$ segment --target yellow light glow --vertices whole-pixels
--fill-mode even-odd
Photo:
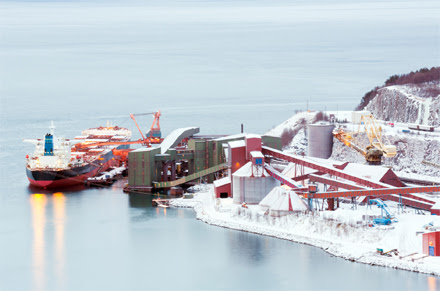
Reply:
[[[34,278],[36,289],[40,290],[44,290],[45,280],[45,241],[44,236],[45,230],[46,216],[45,209],[47,201],[47,198],[45,194],[39,194],[37,193],[30,196],[30,201],[32,212],[33,240],[32,254],[33,258],[34,272]]]
[[[65,262],[64,245],[65,247],[65,224],[66,220],[65,205],[66,199],[65,195],[61,192],[57,192],[52,195],[53,203],[53,212],[55,231],[55,256],[56,268],[55,266],[56,273],[56,277],[60,279],[65,276],[65,272],[64,268]],[[63,279],[59,281],[64,281]]]
[[[427,278],[428,282],[428,290],[430,291],[434,291],[439,289],[435,288],[437,287],[437,278],[433,277],[429,277]]]

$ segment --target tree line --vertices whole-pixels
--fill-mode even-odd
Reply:
[[[373,89],[365,94],[362,98],[360,104],[356,108],[356,110],[360,110],[367,106],[370,101],[377,95],[378,90],[382,88],[387,86],[400,85],[419,85],[435,81],[440,81],[440,67],[432,67],[431,69],[423,68],[414,72],[411,72],[407,74],[397,75],[390,76],[385,82],[383,86],[378,86]],[[440,90],[439,86],[434,86],[427,88],[427,93],[430,97],[434,97],[440,95]]]

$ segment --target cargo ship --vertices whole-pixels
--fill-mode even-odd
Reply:
[[[52,121],[50,128],[51,133],[46,134],[45,139],[25,139],[22,141],[34,144],[36,149],[32,155],[26,155],[26,171],[30,184],[42,188],[70,186],[83,183],[87,178],[92,177],[99,173],[113,166],[117,166],[120,162],[114,155],[114,149],[126,149],[130,146],[124,143],[129,142],[132,134],[129,129],[116,126],[110,126],[93,128],[87,129],[82,131],[81,136],[77,136],[72,140],[54,136],[54,131],[55,127]]]

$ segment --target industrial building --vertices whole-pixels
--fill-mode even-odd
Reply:
[[[333,124],[319,124],[309,127],[309,131],[320,138],[312,139],[309,151],[314,157],[298,156],[281,151],[281,138],[251,134],[241,134],[226,136],[198,136],[199,127],[177,129],[167,136],[159,147],[134,150],[128,154],[128,180],[127,191],[151,192],[172,189],[177,186],[184,188],[194,185],[201,177],[208,183],[214,183],[214,193],[217,198],[231,197],[236,204],[258,204],[263,201],[272,216],[281,216],[294,211],[303,211],[302,199],[307,199],[306,209],[313,210],[313,200],[319,199],[326,202],[327,210],[334,210],[340,198],[350,198],[362,202],[371,198],[378,197],[421,210],[437,211],[431,207],[435,204],[431,199],[423,197],[416,193],[436,192],[440,190],[440,186],[420,187],[407,187],[391,169],[385,167],[355,164],[327,159],[331,153]],[[277,194],[265,202],[265,197],[280,185],[287,187],[289,191]]]
[[[191,181],[204,177],[209,184],[221,177],[229,177],[244,165],[251,157],[250,152],[261,148],[262,144],[275,149],[281,149],[281,139],[277,137],[240,134],[227,136],[198,136],[199,127],[176,129],[167,136],[159,147],[137,149],[128,154],[128,184],[125,191],[134,191],[151,192],[178,186],[191,186]],[[218,195],[226,195],[231,196],[231,190],[227,189],[232,185],[225,180],[215,182],[226,190],[218,190]]]

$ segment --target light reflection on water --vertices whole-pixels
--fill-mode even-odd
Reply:
[[[322,282],[330,281],[333,276],[350,274],[351,279],[345,282],[348,288],[360,285],[359,290],[385,290],[385,286],[413,290],[417,286],[421,286],[425,290],[437,290],[438,278],[414,273],[353,263],[330,256],[320,249],[263,236],[211,226],[197,220],[192,209],[151,207],[151,201],[155,196],[146,195],[115,193],[112,189],[94,190],[78,193],[62,192],[42,194],[30,194],[29,199],[32,212],[33,239],[32,244],[32,290],[82,290],[86,288],[101,290],[118,289],[139,286],[137,281],[130,285],[126,274],[132,274],[137,277],[147,273],[162,280],[169,275],[187,284],[168,282],[166,286],[150,282],[151,289],[171,289],[186,286],[188,290],[197,290],[188,287],[207,287],[218,277],[213,270],[228,269],[233,273],[241,274],[239,279],[230,278],[219,283],[218,288],[263,289],[274,287],[279,290],[289,290],[293,281],[298,289],[316,290],[326,286],[330,289],[337,289],[337,285],[326,285]],[[189,267],[201,275],[195,283],[180,271]],[[103,225],[101,213],[106,217],[115,216],[110,205],[120,205],[114,220],[109,220]],[[158,263],[163,269],[173,265],[173,272],[165,274],[157,271]],[[119,266],[118,271],[102,262],[107,259]],[[130,215],[130,225],[119,224],[126,219],[126,214]],[[365,271],[370,276],[374,276],[376,281],[370,281],[364,278]],[[391,276],[400,280],[398,284],[386,281]],[[79,201],[83,206],[95,205],[87,209],[88,213],[78,206]],[[78,238],[78,234],[84,233],[87,228],[87,239]],[[90,263],[95,275],[90,275],[86,261]],[[105,237],[97,248],[92,247],[101,237]],[[97,209],[107,209],[112,211],[100,213]],[[81,226],[81,219],[84,215],[88,218],[84,220],[85,224]],[[314,281],[313,277],[320,277],[322,281]],[[75,282],[78,277],[82,278],[82,283]],[[123,211],[128,206],[129,212]],[[94,268],[99,266],[99,271]],[[159,252],[153,250],[164,250]]]
[[[53,205],[54,218],[55,230],[55,262],[54,267],[57,280],[56,285],[61,288],[65,281],[65,228],[66,216],[65,207],[66,199],[63,193],[57,192],[52,195]]]
[[[32,254],[33,256],[33,272],[34,282],[36,289],[40,290],[44,290],[45,284],[45,235],[46,213],[45,209],[47,201],[47,198],[45,194],[34,194],[30,196],[30,200],[32,209],[33,240]]]
[[[434,277],[430,277],[432,276],[428,277],[427,276],[428,286],[428,290],[431,291],[436,291],[440,289],[437,289],[437,284],[438,278]]]
[[[57,192],[51,195],[37,193],[30,195],[30,202],[32,210],[33,241],[32,245],[33,255],[33,265],[34,269],[33,273],[35,288],[39,290],[46,290],[46,284],[48,271],[45,266],[49,265],[46,259],[51,256],[50,251],[51,241],[47,239],[47,226],[51,216],[50,210],[52,210],[54,237],[54,243],[55,247],[53,251],[54,255],[53,270],[56,276],[55,283],[58,289],[62,289],[65,282],[65,227],[66,217],[65,206],[66,200],[65,195],[61,192]]]

